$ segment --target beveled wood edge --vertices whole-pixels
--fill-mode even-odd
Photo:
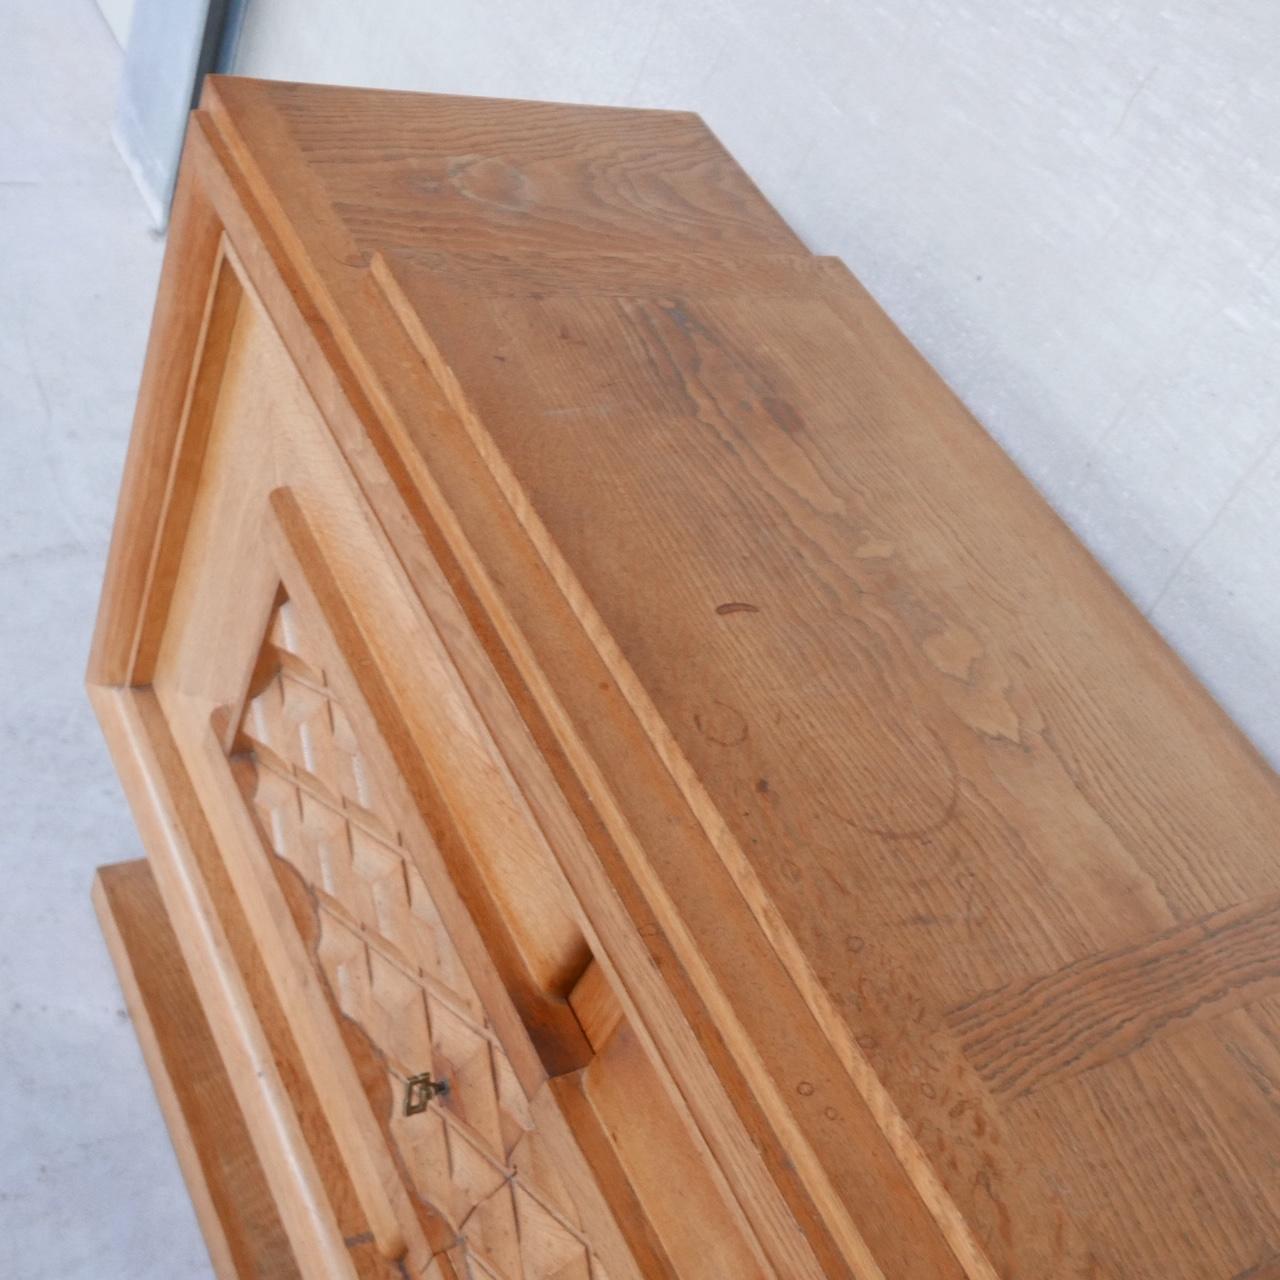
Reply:
[[[582,1088],[583,1070],[550,1078],[545,1089],[570,1129],[595,1182],[608,1202],[616,1208],[615,1217],[627,1246],[635,1260],[640,1274],[646,1277],[677,1277],[675,1267],[619,1160],[612,1138],[604,1129],[586,1101]]]
[[[176,1074],[175,1046],[163,1037],[158,1026],[168,1020],[187,1024],[187,1041],[183,1049],[205,1060],[207,1073],[218,1078],[220,1091],[231,1092],[232,1087],[146,858],[99,866],[92,888],[92,900],[182,1173],[218,1280],[291,1280],[299,1274],[292,1257],[265,1272],[262,1258],[244,1256],[253,1237],[262,1235],[263,1225],[247,1205],[273,1202],[239,1105],[216,1130],[205,1126],[199,1137],[188,1113],[193,1085]],[[212,1181],[227,1182],[226,1170],[234,1167],[253,1185],[213,1189]],[[166,970],[163,975],[146,972],[147,952],[151,953],[150,963]],[[171,997],[167,1010],[158,1002]],[[277,1215],[274,1230],[282,1230]]]
[[[397,487],[406,501],[405,482],[422,490],[413,506],[443,533],[453,559],[468,578],[469,589],[490,615],[493,633],[522,651],[506,653],[531,690],[541,682],[541,713],[564,730],[564,717],[546,700],[547,683],[536,679],[537,664],[527,643],[521,649],[518,631],[423,460],[413,449],[410,435],[387,390],[344,323],[343,312],[273,194],[268,178],[236,129],[234,114],[220,98],[221,77],[208,80],[196,122],[232,190],[222,195],[240,201],[250,229],[270,252],[288,261],[284,283],[313,342],[332,365],[344,395],[389,469],[394,456]],[[966,1275],[973,1280],[995,1280],[995,1270],[939,1176],[806,961],[794,939],[757,886],[744,894],[768,947],[781,960],[836,1057],[833,1065],[851,1080],[880,1133]],[[573,596],[585,599],[567,574],[555,577],[555,553],[542,561],[557,591],[596,649],[612,643],[601,623],[597,632],[584,623]],[[851,1221],[840,1228],[843,1255],[862,1273],[873,1276],[881,1271]],[[695,810],[710,844],[733,874],[736,870],[719,844],[729,831],[710,802]],[[354,252],[341,259],[350,270],[373,280],[385,297],[387,317],[403,316],[376,277],[377,261]],[[713,980],[687,932],[682,937],[682,956],[693,972]],[[837,1218],[846,1218],[829,1185],[818,1197]],[[284,326],[281,334],[296,363],[299,336]],[[807,1146],[790,1125],[798,1161]],[[826,1179],[820,1167],[810,1162],[808,1178]],[[651,740],[661,759],[668,760],[660,741]],[[334,439],[346,455],[342,434],[334,430]],[[588,791],[599,795],[599,777]],[[298,363],[310,388],[305,362]],[[236,244],[247,261],[246,245]],[[738,867],[747,865],[740,849]],[[445,411],[457,411],[445,398]],[[790,1106],[778,1093],[778,1106]],[[718,1017],[727,1016],[722,1000]],[[275,114],[268,103],[260,111]]]

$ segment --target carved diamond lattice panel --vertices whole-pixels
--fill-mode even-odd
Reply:
[[[300,876],[315,906],[318,926],[315,955],[338,1011],[361,1031],[390,1076],[391,1108],[387,1126],[401,1166],[417,1195],[448,1223],[458,1238],[441,1259],[460,1275],[505,1280],[604,1280],[604,1271],[583,1237],[578,1216],[541,1148],[525,1098],[412,857],[411,851],[314,648],[301,633],[295,606],[285,601],[277,608],[258,666],[258,690],[245,707],[234,750],[253,767],[252,805],[271,850]],[[416,1115],[405,1114],[407,1080],[424,1072],[448,1082],[449,1090]]]

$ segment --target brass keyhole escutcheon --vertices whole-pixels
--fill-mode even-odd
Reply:
[[[433,1098],[445,1095],[449,1090],[448,1082],[444,1080],[436,1080],[427,1072],[409,1078],[406,1082],[405,1106],[404,1110],[405,1116],[411,1116],[425,1111]]]

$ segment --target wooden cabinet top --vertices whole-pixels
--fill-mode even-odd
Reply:
[[[363,460],[364,485],[401,556],[431,556],[567,798],[593,863],[575,871],[625,903],[643,949],[618,967],[645,965],[674,991],[734,1108],[751,1121],[823,1274],[1191,1280],[1280,1276],[1280,800],[1274,776],[1155,632],[839,262],[811,255],[695,115],[212,79],[192,130],[235,250],[347,457]]]

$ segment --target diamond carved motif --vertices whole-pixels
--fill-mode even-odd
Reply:
[[[539,1144],[529,1106],[448,933],[315,648],[302,633],[295,605],[283,599],[274,615],[257,667],[260,686],[245,707],[234,749],[251,768],[251,804],[268,846],[303,882],[314,906],[318,927],[314,955],[338,1012],[361,1032],[389,1076],[391,1107],[385,1123],[398,1161],[419,1200],[448,1224],[455,1241],[433,1260],[431,1275],[510,1280],[605,1280],[605,1272],[584,1238],[576,1212]],[[405,1094],[409,1079],[426,1071],[449,1087],[419,1114],[405,1115]]]

